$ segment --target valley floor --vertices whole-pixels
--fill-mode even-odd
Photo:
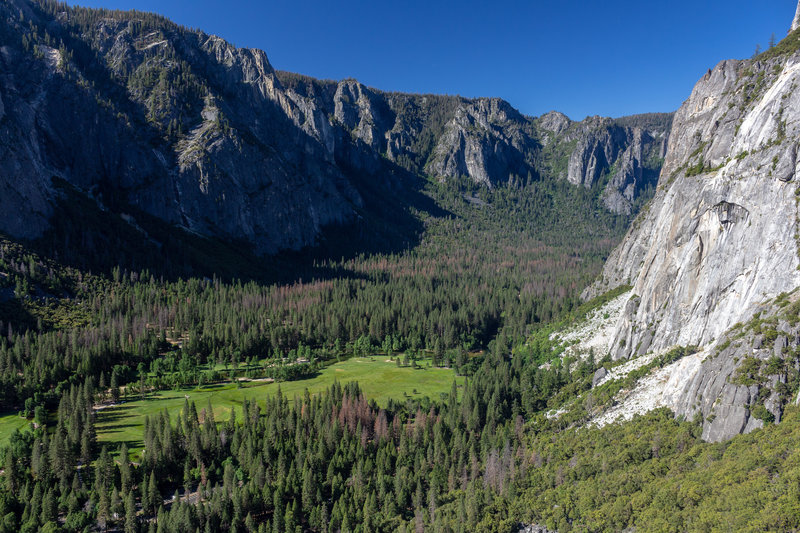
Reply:
[[[416,367],[400,366],[386,354],[353,358],[325,367],[312,378],[276,383],[271,380],[238,378],[238,384],[229,381],[176,390],[160,391],[148,394],[145,399],[122,400],[116,404],[95,405],[97,435],[100,444],[110,444],[115,447],[124,441],[136,456],[142,449],[142,438],[145,418],[167,411],[173,418],[182,411],[186,401],[194,402],[198,411],[212,405],[216,422],[229,421],[233,409],[239,411],[245,399],[262,404],[262,400],[279,392],[290,400],[303,396],[305,392],[315,395],[328,389],[336,382],[343,384],[357,381],[366,399],[375,401],[379,406],[386,407],[390,401],[402,402],[408,399],[438,398],[449,393],[454,381],[461,387],[465,379],[450,368],[430,367],[430,360],[419,360]],[[0,443],[7,443],[12,431],[28,426],[30,422],[16,414],[0,417]],[[139,398],[138,394],[132,393],[131,398]]]

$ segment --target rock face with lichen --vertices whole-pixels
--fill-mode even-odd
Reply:
[[[746,433],[767,423],[780,422],[785,406],[795,399],[793,395],[795,384],[787,384],[788,368],[796,362],[793,355],[800,346],[799,294],[791,295],[758,307],[753,319],[734,327],[722,337],[699,363],[696,371],[687,377],[674,408],[677,413],[687,415],[699,413],[704,421],[703,438],[712,441],[722,441],[741,433]]]
[[[773,355],[783,359],[791,351],[786,348],[796,340],[797,328],[785,322],[775,330],[783,341],[761,351],[764,339],[752,331],[733,344],[731,327],[750,321],[757,312],[775,315],[778,311],[767,305],[775,298],[800,286],[798,251],[798,145],[800,138],[800,37],[795,31],[775,48],[749,61],[724,61],[704,75],[675,116],[658,190],[608,261],[601,279],[584,293],[587,297],[622,284],[633,285],[632,296],[616,324],[610,350],[612,357],[618,360],[664,352],[674,346],[696,345],[705,350],[703,357],[691,364],[673,365],[672,372],[682,372],[662,393],[676,413],[690,418],[699,413],[704,417],[704,437],[717,441],[760,426],[764,418],[781,418],[781,402],[788,398],[777,393],[786,378],[785,368],[776,363],[768,372],[765,361]],[[752,355],[765,364],[758,379],[735,379],[743,360]],[[757,405],[761,418],[752,417]]]

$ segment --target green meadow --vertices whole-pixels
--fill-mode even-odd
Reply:
[[[427,361],[421,361],[419,368],[399,367],[384,355],[367,357],[355,357],[324,368],[315,377],[303,380],[276,383],[259,381],[243,382],[238,385],[232,383],[210,384],[202,387],[172,391],[163,391],[150,395],[146,399],[126,402],[97,410],[97,423],[98,442],[103,443],[117,443],[125,441],[132,450],[141,448],[144,418],[166,410],[173,416],[182,410],[185,400],[194,401],[199,412],[211,402],[216,420],[220,422],[229,419],[232,409],[239,409],[244,399],[259,400],[275,394],[279,390],[290,399],[303,394],[306,388],[312,395],[328,389],[336,380],[342,384],[357,380],[365,396],[384,406],[390,398],[401,401],[405,399],[428,397],[439,400],[440,394],[449,392],[455,379],[461,385],[464,380],[451,369],[429,367]],[[5,419],[15,418],[23,426],[25,421],[15,416],[0,419],[0,431],[12,422]]]
[[[4,446],[8,444],[11,434],[17,429],[22,430],[29,427],[32,427],[31,421],[22,418],[16,414],[10,414],[0,417],[0,446]]]

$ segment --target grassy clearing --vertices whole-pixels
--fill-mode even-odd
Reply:
[[[31,425],[31,421],[21,418],[17,413],[12,414],[8,414],[0,417],[0,447],[7,445],[10,437],[13,432],[18,429],[20,430],[27,428]]]
[[[199,410],[212,403],[216,420],[223,421],[228,419],[233,408],[240,408],[243,399],[258,399],[275,394],[279,387],[283,394],[290,398],[303,394],[306,387],[312,395],[321,392],[337,381],[343,384],[352,381],[358,381],[366,397],[384,406],[389,399],[402,400],[409,397],[420,398],[427,396],[438,400],[440,394],[449,392],[454,379],[463,384],[463,378],[458,378],[453,370],[428,367],[426,361],[421,362],[422,368],[399,367],[386,356],[356,357],[327,367],[314,378],[281,383],[249,382],[241,384],[241,389],[232,383],[218,384],[177,391],[162,391],[143,400],[133,401],[99,410],[97,420],[98,441],[112,443],[125,441],[132,450],[141,448],[144,417],[166,410],[173,416],[182,410],[186,397],[194,402]]]

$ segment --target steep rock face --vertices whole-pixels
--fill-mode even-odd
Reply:
[[[146,211],[198,233],[236,239],[252,243],[260,254],[287,248],[297,249],[312,243],[324,225],[349,219],[361,201],[358,194],[334,163],[334,138],[328,120],[311,101],[296,96],[282,87],[264,53],[259,50],[239,49],[214,36],[178,33],[161,46],[171,46],[207,77],[200,83],[209,87],[208,93],[202,100],[199,117],[190,117],[193,126],[186,136],[171,146],[177,164],[163,182],[131,194],[131,202]],[[146,69],[148,57],[136,58],[127,61]],[[133,49],[147,49],[155,44],[134,41]],[[127,37],[123,29],[115,41]]]
[[[236,48],[215,36],[185,30],[157,16],[76,9],[54,14],[23,0],[0,5],[4,15],[1,29],[5,44],[0,71],[0,98],[4,104],[0,132],[6,153],[0,166],[0,186],[3,190],[0,230],[17,237],[36,239],[51,227],[50,217],[63,196],[52,178],[91,198],[102,211],[120,214],[129,206],[196,234],[246,244],[261,254],[313,245],[326,225],[352,221],[365,206],[357,182],[369,182],[374,194],[403,187],[403,178],[380,158],[392,138],[388,131],[406,126],[389,106],[392,100],[350,80],[333,85],[317,81],[311,94],[283,84],[262,51]],[[424,122],[402,133],[409,141],[397,144],[398,160],[428,125]],[[45,28],[58,50],[42,44]]]
[[[578,123],[554,112],[536,120],[525,116],[501,99],[384,93],[352,80],[330,82],[274,71],[264,51],[234,47],[218,37],[182,28],[158,16],[62,7],[25,0],[10,0],[0,6],[0,32],[4,44],[0,51],[0,135],[4,156],[0,162],[0,230],[14,237],[36,239],[52,228],[50,219],[67,186],[96,203],[98,209],[119,217],[130,208],[197,235],[245,244],[261,255],[315,244],[325,225],[351,223],[367,210],[380,211],[382,207],[365,203],[364,198],[395,197],[414,182],[414,176],[429,176],[443,181],[464,178],[489,187],[541,179],[568,179],[582,186],[603,188],[603,204],[617,213],[630,213],[635,202],[655,180],[652,168],[662,163],[651,147],[666,135],[666,128],[636,117],[621,120],[593,119]],[[587,160],[587,164],[567,173],[568,160]]]
[[[798,7],[797,7],[795,16],[792,23],[790,30],[790,32],[795,30],[799,28],[800,26],[800,3],[798,3]]]
[[[567,180],[574,184],[589,187],[594,184],[599,177],[601,170],[617,159],[621,146],[625,140],[626,132],[619,127],[615,127],[610,120],[596,117],[586,120],[585,129],[585,134],[578,142],[578,146],[571,156],[569,162]]]
[[[358,82],[349,80],[340,83],[334,96],[335,118],[357,137],[373,150],[381,152],[384,148],[387,130],[393,126],[395,117],[385,102],[376,94]]]
[[[14,74],[11,68],[15,63],[16,53],[7,46],[3,46],[0,51],[0,81],[4,103],[2,117],[0,121],[0,159],[3,163],[0,175],[0,209],[4,213],[2,230],[26,238],[38,237],[47,225],[51,210],[49,199],[51,192],[50,184],[44,179],[30,179],[30,177],[39,177],[44,171],[41,165],[40,148],[34,133],[36,118],[34,104],[41,96],[31,94],[29,100],[12,98],[9,89],[12,85]],[[48,72],[30,72],[26,74],[42,79],[48,76]],[[5,101],[9,104],[8,113],[5,112]]]
[[[666,134],[656,138],[648,131],[635,127],[626,143],[627,147],[617,158],[616,167],[603,194],[603,202],[611,210],[618,213],[630,214],[635,200],[640,196],[642,189],[656,186],[655,177],[658,173],[657,168],[666,151]],[[655,162],[651,159],[654,155],[657,158]]]
[[[707,344],[752,312],[756,304],[794,287],[800,282],[796,269],[798,263],[794,235],[797,211],[794,180],[796,146],[800,125],[800,115],[791,111],[797,97],[791,88],[798,80],[798,64],[791,60],[767,82],[769,87],[755,104],[742,104],[748,98],[739,87],[747,85],[749,77],[742,72],[746,65],[738,62],[724,62],[699,83],[692,95],[677,114],[663,173],[667,179],[649,208],[610,259],[603,274],[606,281],[631,281],[642,302],[629,310],[629,323],[618,328],[615,357],[621,358],[650,350],[662,350],[672,345]],[[775,72],[773,63],[760,65],[761,69]],[[654,337],[650,343],[640,344],[648,336]]]
[[[459,107],[437,144],[428,167],[429,173],[444,179],[467,176],[476,182],[489,186],[502,181],[509,181],[533,168],[533,154],[537,147],[532,127],[529,122],[506,102],[498,99],[483,99]]]
[[[794,363],[788,355],[800,345],[800,325],[781,319],[772,327],[758,329],[738,327],[724,336],[716,349],[702,361],[697,369],[683,384],[673,408],[676,413],[686,416],[700,413],[703,418],[703,438],[715,442],[729,439],[741,433],[747,433],[764,425],[765,419],[780,422],[784,407],[790,400],[786,383],[786,365]],[[758,310],[765,315],[774,316],[781,311],[774,306],[763,306]]]
[[[631,214],[635,201],[649,189],[654,189],[665,154],[672,114],[655,114],[630,117],[616,120],[598,117],[590,117],[579,123],[572,123],[562,115],[550,113],[537,120],[546,148],[555,153],[566,149],[569,155],[565,166],[558,170],[562,177],[574,185],[589,188],[599,186],[603,188],[601,198],[607,209],[620,214]]]
[[[675,345],[698,345],[712,352],[733,325],[750,319],[762,303],[800,286],[798,251],[795,241],[798,229],[797,180],[797,146],[800,136],[800,94],[795,89],[800,83],[800,53],[782,54],[768,52],[752,61],[724,61],[701,79],[675,117],[658,193],[608,261],[602,279],[584,293],[587,297],[623,283],[633,284],[633,294],[617,323],[610,351],[614,359],[637,357],[649,352],[660,353]],[[669,404],[678,414],[690,417],[699,411],[706,417],[704,436],[716,441],[759,426],[747,414],[758,390],[730,383],[727,378],[736,370],[741,355],[749,348],[740,348],[738,353],[730,350],[701,364],[695,364],[667,393],[676,399]]]
[[[36,238],[46,229],[53,203],[57,198],[50,177],[58,177],[91,196],[97,191],[122,195],[127,203],[161,219],[195,233],[250,243],[258,253],[269,253],[286,248],[297,248],[313,243],[323,225],[348,220],[362,200],[333,161],[333,136],[327,118],[310,102],[284,91],[263,51],[234,48],[220,38],[189,32],[163,21],[151,32],[137,27],[137,21],[103,17],[77,31],[65,15],[63,27],[23,2],[14,2],[35,23],[64,39],[63,49],[81,56],[88,44],[98,60],[60,58],[61,51],[35,46],[43,61],[13,45],[7,46],[0,63],[1,94],[14,110],[0,125],[0,135],[15,140],[2,144],[10,153],[2,159],[3,202],[9,204],[0,229],[17,237]],[[9,5],[4,31],[19,40],[27,31],[16,19]],[[102,83],[102,77],[128,79],[125,88]]]
[[[412,173],[428,175],[442,181],[464,178],[489,187],[541,178],[568,179],[576,185],[603,188],[603,205],[618,214],[630,214],[636,201],[655,187],[666,148],[672,114],[647,114],[615,119],[591,117],[581,122],[573,122],[567,116],[554,111],[534,119],[522,115],[505,101],[495,98],[466,99],[462,97],[387,93],[365,87],[354,80],[325,82],[285,72],[279,74],[284,84],[294,91],[314,100],[327,113],[332,114],[351,136]],[[595,150],[600,157],[590,157]]]

